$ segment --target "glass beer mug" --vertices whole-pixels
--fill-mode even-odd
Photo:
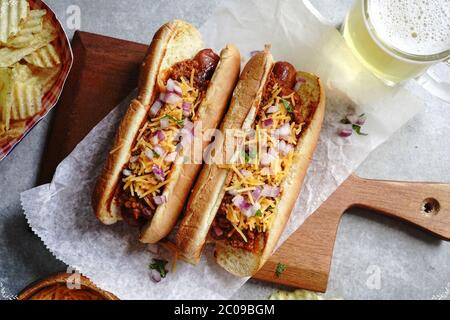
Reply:
[[[347,43],[354,53],[367,68],[387,84],[393,86],[405,80],[416,78],[421,85],[434,95],[450,103],[450,84],[427,70],[436,63],[446,63],[450,76],[450,65],[448,61],[450,57],[450,0],[356,0],[346,19],[342,32]]]

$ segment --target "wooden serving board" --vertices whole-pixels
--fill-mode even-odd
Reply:
[[[409,183],[366,180],[352,176],[328,199],[274,255],[262,270],[256,275],[256,279],[322,292],[326,291],[336,233],[342,215],[351,207],[362,207],[412,223],[446,240],[450,240],[450,185],[422,183]],[[57,108],[41,168],[40,183],[47,183],[51,180],[56,166],[64,159],[98,122],[102,119],[137,86],[139,67],[146,53],[147,45],[139,44],[78,31],[73,38],[74,66],[63,94]],[[286,271],[279,278],[274,275],[278,262],[287,265]]]

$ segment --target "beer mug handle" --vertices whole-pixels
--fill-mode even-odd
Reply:
[[[416,79],[419,84],[429,92],[433,95],[445,101],[450,103],[450,83],[442,79],[431,70],[429,68],[424,74],[420,76]],[[448,71],[450,75],[450,60],[448,60],[443,62]]]

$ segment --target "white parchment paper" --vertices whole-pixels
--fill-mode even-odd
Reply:
[[[250,0],[244,1],[232,0],[216,11],[201,29],[207,45],[219,51],[227,42],[235,43],[241,50],[243,60],[247,60],[251,51],[262,49],[265,44],[271,44],[275,59],[289,61],[299,69],[319,74],[327,88],[327,114],[317,151],[305,182],[303,190],[283,237],[283,241],[304,222],[360,164],[367,156],[422,108],[423,104],[414,96],[403,88],[388,88],[367,72],[351,54],[338,31],[318,21],[300,0]],[[179,299],[230,298],[247,279],[235,278],[217,267],[209,249],[199,266],[194,267],[179,262],[176,273],[169,273],[168,277],[158,284],[151,282],[148,266],[153,258],[144,245],[138,244],[136,230],[122,224],[109,227],[101,225],[96,219],[90,206],[90,199],[94,184],[108,153],[117,127],[130,101],[137,93],[133,92],[130,96],[97,126],[58,167],[52,183],[22,193],[21,200],[27,218],[33,230],[57,258],[76,268],[102,288],[115,294],[122,299]],[[345,116],[349,107],[355,108],[357,113],[366,113],[368,121],[362,130],[370,135],[364,137],[355,135],[345,140],[337,135],[341,119]]]

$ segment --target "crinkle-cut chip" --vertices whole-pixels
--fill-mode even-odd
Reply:
[[[13,98],[13,102],[11,110],[11,120],[24,120],[33,116],[39,112],[42,108],[42,89],[39,85],[32,83],[31,84],[19,82],[15,82],[13,86],[12,96]]]
[[[33,81],[34,81],[41,86],[44,94],[45,94],[49,91],[50,91],[56,81],[61,70],[61,65],[58,65],[52,68],[33,68]]]
[[[8,67],[23,59],[24,57],[45,46],[51,42],[56,39],[57,35],[54,29],[50,29],[45,26],[46,25],[44,22],[44,27],[41,33],[35,35],[33,38],[32,44],[28,47],[18,49],[14,48],[5,47],[0,49],[0,67]]]
[[[9,37],[18,33],[19,31],[19,26],[24,19],[28,16],[29,10],[29,5],[27,0],[0,0],[0,43],[6,43]]]
[[[269,298],[269,300],[324,300],[323,296],[320,294],[313,292],[305,290],[297,290],[293,292],[282,291],[278,291],[272,294]]]
[[[5,125],[0,124],[0,146],[1,146],[14,139],[20,136],[25,131],[26,127],[26,121],[20,121],[11,123],[10,128],[6,129]]]
[[[27,63],[43,68],[51,68],[61,63],[58,53],[53,45],[51,44],[41,48],[29,55],[24,58]]]
[[[33,77],[33,73],[30,67],[27,65],[19,63],[17,63],[12,66],[12,79],[13,81],[26,82],[32,79]]]
[[[21,23],[19,32],[14,36],[9,38],[6,44],[7,47],[16,48],[23,48],[29,46],[33,41],[35,34],[42,32],[43,28],[43,24],[44,18],[47,12],[46,10],[31,10],[30,14],[26,20]]]
[[[6,130],[8,130],[10,126],[11,117],[12,97],[12,70],[9,68],[0,68],[0,119]]]

